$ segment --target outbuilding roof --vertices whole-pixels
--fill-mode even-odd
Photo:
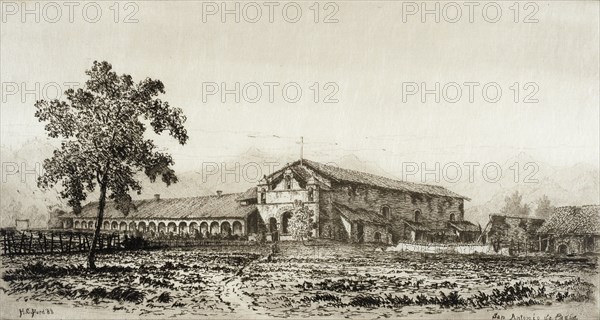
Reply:
[[[481,231],[479,226],[476,225],[468,221],[464,220],[460,221],[453,221],[449,222],[449,225],[462,232],[477,232]]]
[[[138,200],[133,201],[133,207],[126,216],[116,208],[115,202],[111,201],[106,203],[104,218],[109,219],[189,219],[212,218],[244,218],[256,209],[256,205],[243,205],[236,200],[243,194],[241,193],[228,194],[181,198],[150,199]],[[75,217],[96,218],[98,207],[98,202],[91,202],[84,206],[81,213]]]
[[[588,205],[579,207],[575,206],[568,206],[555,208],[551,217],[538,229],[537,233],[561,235],[572,234],[576,235],[587,234],[600,234],[600,205]]]
[[[381,216],[375,212],[360,208],[351,208],[336,202],[334,202],[333,206],[334,210],[336,210],[343,216],[350,221],[362,221],[377,224],[385,224],[388,222]]]
[[[402,219],[407,226],[415,231],[419,231],[434,232],[440,231],[447,230],[447,222],[442,220],[424,220],[419,222],[405,219]]]

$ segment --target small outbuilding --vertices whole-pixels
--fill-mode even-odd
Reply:
[[[542,245],[547,251],[562,254],[579,254],[593,252],[600,253],[600,205],[587,205],[585,206],[568,206],[555,208],[552,215],[542,226],[538,231]]]

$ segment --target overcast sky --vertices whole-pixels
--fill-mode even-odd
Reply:
[[[214,3],[189,1],[135,1],[115,9],[112,1],[71,7],[60,3],[61,16],[46,2],[39,2],[40,23],[33,14],[21,15],[23,8],[19,2],[3,2],[1,32],[1,79],[3,87],[1,114],[1,144],[16,147],[35,137],[44,137],[43,126],[33,117],[35,99],[55,96],[55,83],[66,89],[65,83],[84,83],[84,72],[96,59],[109,61],[118,73],[127,73],[139,80],[147,76],[164,81],[167,92],[164,99],[185,111],[190,140],[183,148],[167,137],[158,140],[173,153],[180,168],[191,168],[199,161],[227,159],[252,147],[276,154],[297,152],[299,136],[304,136],[306,157],[318,160],[353,154],[392,171],[402,161],[503,161],[522,152],[552,165],[568,165],[583,162],[599,165],[599,26],[597,1],[562,1],[538,2],[529,7],[510,8],[513,2],[497,2],[503,11],[495,24],[495,7],[473,6],[473,22],[469,22],[469,7],[458,1],[462,15],[452,24],[457,8],[440,5],[440,23],[430,14],[423,23],[420,13],[403,16],[416,8],[388,1],[340,1],[311,8],[312,2],[296,1],[303,13],[294,24],[296,5],[281,1],[273,9],[273,23],[269,22],[269,7],[259,2],[263,15],[254,23],[256,8],[240,3],[240,23],[235,23],[235,15],[203,15],[215,10]],[[207,83],[223,83],[232,90],[236,82],[248,89],[236,104],[234,95],[206,95]],[[440,85],[440,103],[435,102],[435,94],[426,95],[424,104],[419,93],[406,95],[412,89],[434,88],[437,81]],[[303,91],[297,103],[284,101],[283,85],[290,83],[285,98],[293,100],[297,86]],[[39,82],[41,94],[21,96],[22,90],[34,88]],[[274,102],[269,102],[269,81],[281,84],[274,87]],[[466,82],[476,82],[472,104]],[[493,103],[494,91],[499,85],[503,94]],[[453,104],[456,87],[456,82],[463,95]],[[260,86],[262,94],[254,104],[256,85]],[[484,97],[481,88],[490,82],[488,95]],[[519,97],[515,97],[514,83],[519,83]],[[103,15],[94,17],[98,6]],[[324,103],[327,94],[334,103]],[[26,9],[36,10],[33,2]],[[316,87],[320,93],[314,102]],[[228,2],[230,10],[236,2]]]

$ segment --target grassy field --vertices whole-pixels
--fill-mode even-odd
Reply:
[[[280,245],[281,253],[272,256],[268,247],[171,249],[151,251],[134,251],[98,255],[98,270],[91,272],[84,267],[84,255],[49,255],[2,257],[2,306],[9,300],[15,303],[13,308],[3,308],[3,318],[21,314],[23,306],[51,308],[53,314],[38,314],[37,318],[69,318],[73,312],[85,313],[95,318],[143,316],[150,318],[180,317],[241,318],[290,317],[374,318],[381,317],[443,317],[456,313],[489,319],[497,312],[536,312],[541,316],[545,310],[573,310],[574,306],[592,315],[596,307],[598,274],[596,257],[533,257],[525,258],[436,255],[382,252],[367,247]]]

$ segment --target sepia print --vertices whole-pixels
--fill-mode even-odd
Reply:
[[[551,1],[368,1],[350,0],[238,1],[152,0],[32,1],[0,0],[1,161],[0,208],[0,319],[443,319],[554,320],[599,319],[600,189],[600,125],[599,0]]]

